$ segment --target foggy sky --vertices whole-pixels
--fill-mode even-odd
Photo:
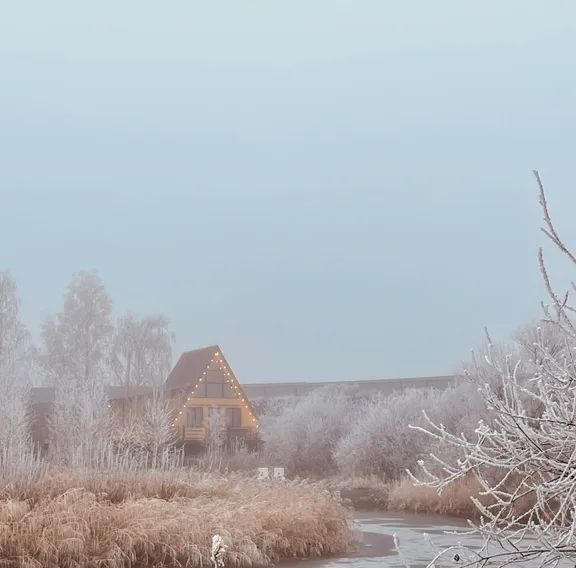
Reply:
[[[500,338],[538,315],[544,294],[536,263],[540,218],[531,170],[537,167],[548,187],[551,209],[566,240],[576,244],[574,142],[576,129],[575,78],[576,5],[568,2],[509,1],[459,2],[314,1],[268,2],[101,2],[92,4],[56,1],[48,3],[13,2],[3,6],[0,27],[0,267],[11,270],[19,285],[25,322],[36,330],[45,315],[59,309],[66,284],[79,269],[97,269],[113,299],[117,312],[166,313],[177,336],[176,352],[219,342],[241,381],[391,377],[449,373],[478,344],[485,324]],[[561,283],[569,276],[569,269],[559,263],[555,271]]]

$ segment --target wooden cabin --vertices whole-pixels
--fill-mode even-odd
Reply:
[[[218,440],[226,444],[241,443],[249,447],[257,446],[259,425],[254,409],[218,345],[207,347],[183,353],[165,382],[165,391],[169,399],[173,414],[173,426],[177,434],[178,441],[184,445],[186,451],[191,451],[213,440]]]
[[[176,436],[176,443],[183,446],[187,454],[200,449],[211,441],[220,440],[224,445],[242,444],[249,448],[257,447],[259,423],[253,408],[218,345],[208,347],[183,353],[164,383],[164,395],[168,398],[172,423]],[[52,387],[32,388],[31,397],[31,433],[33,441],[42,452],[47,452],[49,445],[49,423],[54,410],[55,391]],[[108,390],[108,405],[111,410],[127,420],[132,413],[144,410],[147,399],[153,395],[152,388],[145,386],[130,387],[110,386]]]

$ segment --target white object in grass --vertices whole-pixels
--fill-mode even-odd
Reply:
[[[227,547],[224,543],[222,537],[219,535],[214,535],[212,538],[211,561],[213,562],[214,568],[224,568],[224,561],[223,557]]]
[[[257,479],[260,480],[265,480],[269,479],[269,468],[267,467],[259,467],[258,470],[258,474]]]

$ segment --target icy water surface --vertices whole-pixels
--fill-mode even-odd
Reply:
[[[361,541],[357,551],[345,557],[308,560],[298,560],[281,563],[282,568],[375,568],[376,566],[386,568],[404,568],[405,564],[400,559],[394,547],[393,534],[397,535],[403,556],[410,568],[421,568],[427,565],[437,551],[452,546],[462,545],[477,549],[481,547],[481,540],[476,536],[447,534],[454,531],[460,531],[468,529],[465,521],[456,518],[433,515],[422,515],[403,513],[374,512],[376,513],[355,513],[355,527],[361,532]],[[452,560],[453,555],[442,559],[440,565],[457,567],[458,563]],[[432,549],[429,541],[425,538],[425,534],[429,535],[434,547]]]

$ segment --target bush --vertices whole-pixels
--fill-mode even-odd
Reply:
[[[342,388],[324,387],[313,392],[296,402],[295,406],[287,407],[277,416],[265,416],[263,420],[263,434],[266,450],[270,457],[286,467],[292,475],[306,475],[311,474],[326,475],[334,472],[336,465],[333,458],[334,450],[338,442],[350,429],[356,417],[356,402],[348,390]]]
[[[419,432],[411,431],[407,426],[412,422],[420,420],[421,408],[431,408],[437,405],[439,395],[435,390],[413,389],[399,394],[386,397],[380,396],[365,403],[357,419],[346,434],[339,441],[335,449],[334,458],[341,472],[350,475],[368,475],[375,474],[389,478],[397,478],[407,467],[411,466],[422,453],[428,450],[429,442],[426,436]]]

